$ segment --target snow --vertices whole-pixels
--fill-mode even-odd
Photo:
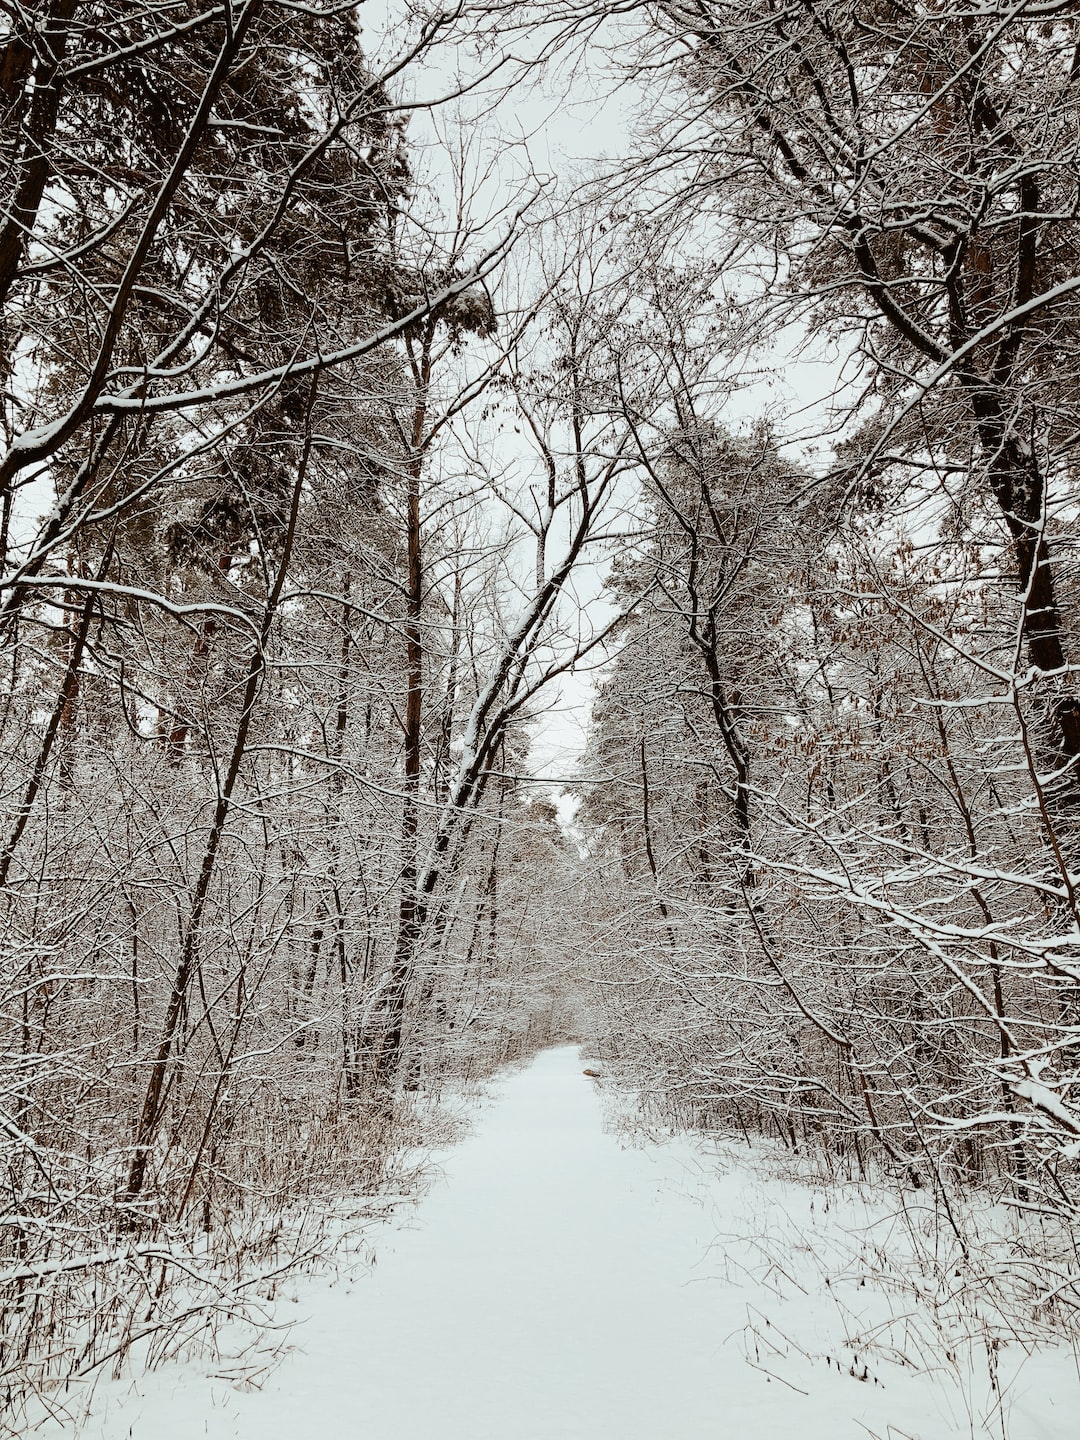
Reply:
[[[252,1356],[164,1365],[146,1375],[99,1383],[90,1419],[77,1433],[89,1440],[303,1440],[307,1437],[412,1440],[827,1440],[939,1440],[1008,1435],[1008,1440],[1077,1440],[1080,1388],[1072,1353],[1046,1348],[1026,1360],[1018,1345],[987,1352],[978,1333],[968,1350],[935,1351],[935,1325],[922,1314],[914,1282],[890,1288],[867,1279],[850,1258],[864,1242],[880,1245],[882,1223],[902,1237],[885,1197],[799,1185],[701,1140],[634,1143],[626,1129],[603,1127],[602,1087],[585,1077],[577,1049],[563,1046],[497,1083],[493,1097],[476,1103],[472,1134],[442,1158],[442,1174],[405,1225],[397,1215],[369,1233],[375,1263],[334,1277],[303,1277],[277,1303],[277,1321],[297,1320],[286,1356],[257,1389],[238,1389],[221,1376],[253,1368]],[[1010,1423],[1004,1431],[980,1352],[999,1367]],[[870,1330],[880,1331],[878,1346],[862,1346]]]

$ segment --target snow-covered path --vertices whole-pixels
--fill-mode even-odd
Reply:
[[[445,1171],[407,1227],[389,1221],[376,1239],[377,1265],[347,1281],[303,1280],[297,1291],[305,1321],[292,1335],[295,1348],[259,1391],[239,1392],[195,1366],[165,1366],[133,1386],[130,1380],[103,1386],[83,1435],[91,1440],[307,1440],[678,1440],[843,1440],[869,1436],[942,1440],[986,1434],[953,1389],[894,1365],[864,1381],[838,1364],[845,1336],[840,1310],[786,1309],[776,1293],[713,1245],[727,1207],[746,1203],[747,1175],[714,1176],[695,1166],[692,1146],[627,1147],[601,1129],[600,1105],[575,1048],[546,1051],[527,1070],[507,1078],[467,1139],[447,1155]],[[1016,1391],[1016,1440],[1076,1440],[1076,1393],[1058,1356]],[[762,1332],[765,1351],[751,1347],[747,1364],[747,1320]],[[801,1318],[819,1346],[789,1339]]]

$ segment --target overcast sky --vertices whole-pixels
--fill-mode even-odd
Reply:
[[[408,133],[414,166],[449,203],[452,193],[445,146],[462,124],[476,155],[475,171],[483,174],[474,203],[474,215],[495,217],[495,227],[505,225],[505,215],[540,178],[565,194],[598,164],[627,154],[632,133],[648,102],[641,87],[621,83],[596,49],[567,56],[527,75],[511,65],[462,100],[448,100],[458,89],[508,57],[509,50],[477,53],[470,44],[437,46],[423,66],[410,66],[401,96],[418,107],[410,116]],[[753,368],[761,372],[732,395],[725,417],[734,426],[768,413],[781,414],[790,433],[819,434],[825,398],[835,387],[839,361],[821,347],[795,360],[790,352],[806,338],[792,331],[782,339],[774,355],[754,358]],[[533,733],[531,765],[537,776],[571,776],[585,744],[591,702],[595,691],[595,672],[586,669],[561,679]],[[369,54],[383,62],[400,52],[415,31],[400,0],[366,0],[359,13]],[[595,624],[604,624],[612,612],[603,595],[603,571],[596,566],[582,567],[573,594]],[[540,46],[540,33],[513,42],[518,58],[526,45]],[[535,457],[521,444],[520,466],[526,471]],[[808,458],[812,452],[807,442],[796,441],[793,448]]]

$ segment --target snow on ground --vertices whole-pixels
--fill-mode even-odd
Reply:
[[[1071,1353],[1043,1351],[1026,1360],[1019,1346],[991,1352],[1010,1417],[1006,1432],[977,1344],[958,1351],[925,1320],[915,1293],[829,1274],[833,1251],[849,1253],[853,1227],[876,1235],[886,1205],[769,1178],[727,1154],[720,1174],[704,1141],[637,1145],[601,1126],[601,1103],[574,1047],[546,1051],[527,1069],[504,1078],[478,1110],[472,1135],[444,1157],[444,1173],[406,1224],[389,1220],[372,1236],[377,1263],[347,1275],[293,1279],[277,1307],[280,1320],[302,1319],[291,1333],[292,1348],[259,1390],[239,1389],[222,1378],[251,1359],[166,1365],[144,1376],[100,1383],[90,1419],[78,1433],[87,1440],[599,1440],[939,1440],[1008,1435],[1008,1440],[1078,1440],[1080,1385]],[[865,1346],[875,1328],[883,1343]]]

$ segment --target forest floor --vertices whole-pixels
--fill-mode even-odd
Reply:
[[[230,1333],[220,1335],[218,1354],[98,1383],[84,1440],[363,1440],[834,1440],[1075,1439],[1080,1432],[1080,1382],[1072,1349],[1007,1343],[976,1301],[930,1294],[925,1276],[899,1259],[911,1221],[898,1222],[895,1202],[864,1187],[823,1187],[783,1177],[775,1156],[682,1139],[644,1137],[619,1123],[573,1047],[562,1047],[497,1080],[472,1107],[472,1133],[438,1158],[440,1172],[421,1202],[368,1231],[369,1258],[328,1275],[293,1277],[274,1300],[274,1318],[289,1331],[262,1339],[263,1352],[230,1353]],[[261,1376],[258,1356],[277,1347],[279,1360]],[[52,1425],[44,1436],[73,1433]],[[236,1384],[257,1375],[259,1388]]]

